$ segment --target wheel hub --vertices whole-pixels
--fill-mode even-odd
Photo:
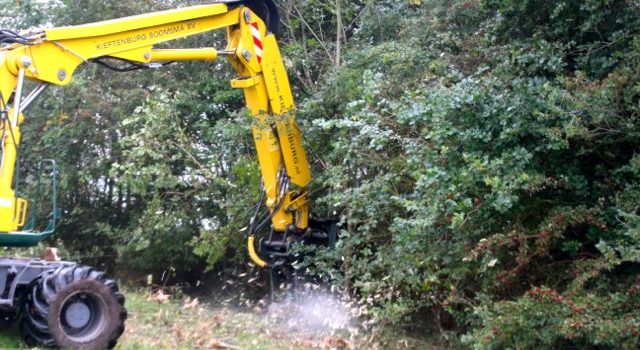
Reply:
[[[87,325],[91,318],[91,311],[88,305],[82,301],[78,300],[70,304],[67,308],[65,314],[65,320],[68,325],[74,328],[81,328]]]

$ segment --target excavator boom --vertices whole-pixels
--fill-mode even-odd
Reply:
[[[49,159],[44,162],[40,172],[49,174],[53,185],[52,211],[45,229],[36,229],[35,210],[31,211],[32,219],[27,220],[28,200],[17,196],[16,162],[21,138],[20,128],[25,119],[24,112],[47,86],[71,84],[78,65],[96,63],[121,72],[160,66],[177,61],[212,61],[225,58],[238,74],[231,82],[231,87],[243,90],[259,160],[263,187],[260,203],[268,209],[263,217],[258,209],[249,229],[248,254],[256,266],[267,267],[273,283],[274,274],[287,275],[293,259],[289,246],[298,243],[332,243],[335,238],[335,222],[310,220],[307,189],[311,176],[300,133],[295,121],[293,97],[276,39],[279,21],[276,7],[271,0],[221,0],[214,3],[75,26],[33,30],[19,33],[0,28],[0,148],[0,246],[32,246],[52,234],[60,215],[55,203],[55,162]],[[0,319],[7,322],[22,313],[20,330],[29,342],[42,345],[78,349],[96,349],[113,348],[124,330],[127,313],[124,307],[124,297],[114,281],[92,268],[71,262],[30,259],[0,258]],[[205,35],[217,29],[226,29],[226,46],[222,48],[207,47],[187,48],[158,48],[158,44],[198,34]],[[27,92],[27,86],[35,86],[34,90]]]
[[[4,117],[2,122],[3,148],[0,172],[0,245],[27,245],[44,238],[45,234],[28,230],[19,231],[25,222],[27,203],[25,199],[17,197],[12,186],[18,146],[20,142],[20,126],[24,119],[23,112],[45,85],[66,85],[72,82],[74,74],[79,65],[92,62],[106,65],[109,60],[125,61],[135,67],[158,65],[168,62],[190,60],[211,61],[225,57],[239,76],[231,81],[231,87],[243,90],[248,112],[253,118],[252,130],[260,166],[264,191],[264,202],[269,212],[271,232],[268,240],[256,241],[255,234],[262,228],[252,223],[248,245],[250,258],[259,266],[268,267],[273,256],[285,252],[288,242],[299,241],[309,228],[309,215],[307,187],[312,177],[295,119],[293,97],[276,38],[279,17],[272,1],[219,1],[214,3],[146,14],[82,25],[38,30],[22,33],[3,31],[3,45],[0,49],[0,109]],[[226,48],[220,49],[210,47],[161,49],[155,45],[172,40],[209,32],[225,27],[227,34]],[[27,79],[41,84],[26,99],[23,91]]]

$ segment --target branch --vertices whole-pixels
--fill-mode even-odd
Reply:
[[[311,33],[325,52],[327,56],[332,63],[335,64],[335,61],[333,60],[333,56],[324,43],[323,40],[321,40],[313,29],[309,24],[303,17],[300,11],[296,5],[293,5],[294,8],[297,15],[294,16],[299,19]]]

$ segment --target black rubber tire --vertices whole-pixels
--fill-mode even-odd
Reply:
[[[74,265],[61,267],[45,273],[32,283],[30,291],[24,303],[24,310],[20,325],[21,330],[28,344],[74,349],[102,349],[113,348],[124,331],[124,324],[127,314],[124,305],[124,296],[120,292],[116,282],[107,278],[103,272],[95,271],[91,267]],[[69,308],[77,304],[86,304],[85,315],[90,315],[85,325],[74,327],[69,325]]]

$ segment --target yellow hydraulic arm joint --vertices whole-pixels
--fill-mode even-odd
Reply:
[[[15,232],[24,222],[25,201],[16,197],[11,188],[18,144],[20,140],[19,126],[22,121],[23,102],[20,96],[25,79],[48,85],[65,85],[70,83],[78,66],[88,62],[112,59],[134,63],[139,66],[159,62],[196,60],[213,61],[224,55],[239,76],[231,82],[233,88],[243,89],[248,112],[253,118],[252,132],[256,146],[264,189],[265,204],[270,213],[272,231],[287,237],[288,233],[300,234],[306,231],[310,222],[306,188],[312,177],[302,144],[301,134],[295,122],[293,96],[272,26],[273,18],[261,18],[252,10],[253,6],[260,6],[256,11],[275,10],[273,2],[266,0],[258,5],[253,1],[227,0],[209,4],[147,14],[76,26],[46,29],[20,34],[21,39],[0,48],[0,109],[14,118],[3,123],[3,146],[0,174],[0,232]],[[227,32],[227,46],[222,50],[211,48],[155,48],[157,44],[198,34],[206,33],[224,27]],[[256,250],[255,232],[249,232],[248,252],[255,265],[267,268],[268,262]],[[15,113],[6,106],[13,100]],[[13,131],[13,137],[8,140],[9,131]]]

